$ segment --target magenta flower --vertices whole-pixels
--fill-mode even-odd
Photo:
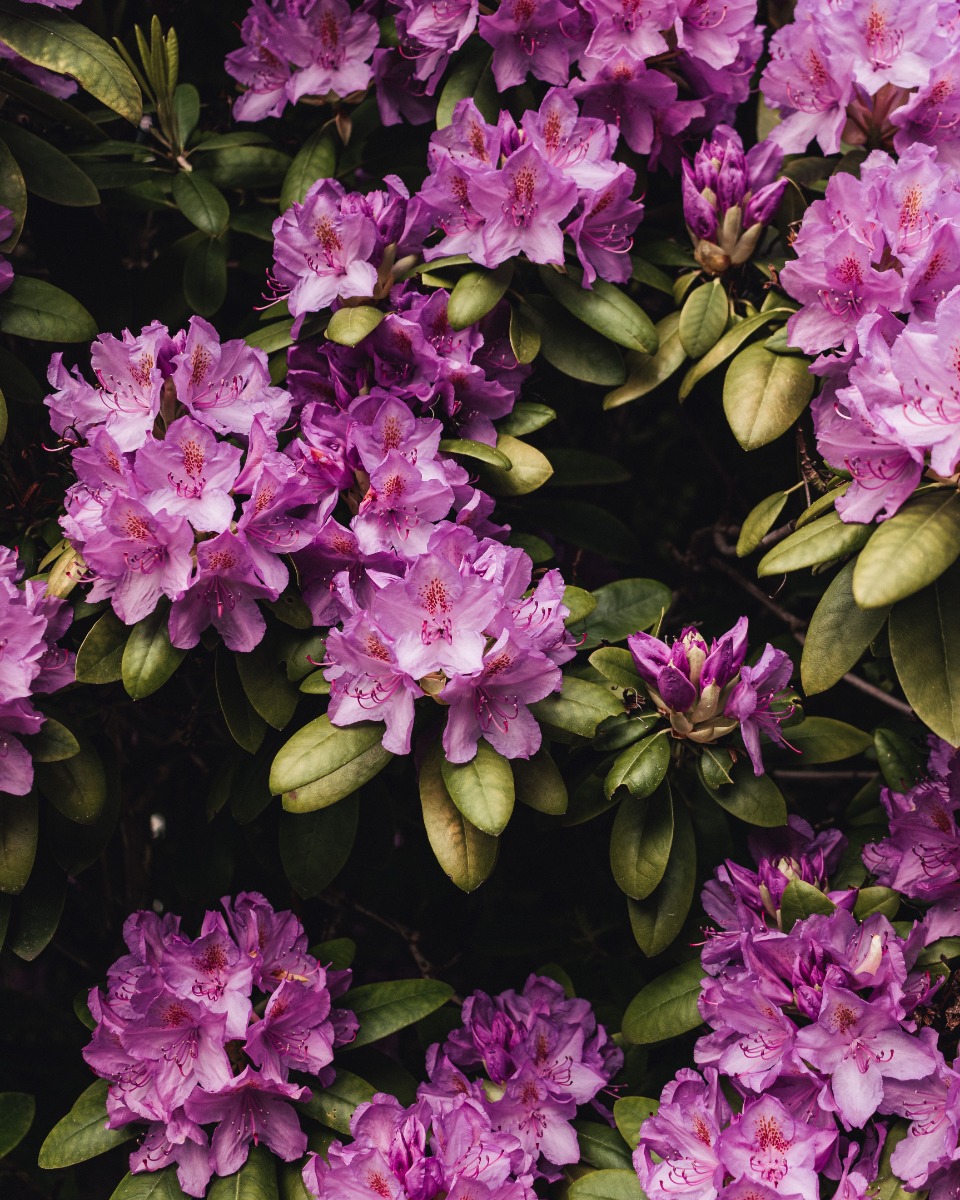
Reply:
[[[530,72],[543,81],[562,86],[568,82],[571,58],[576,57],[577,47],[572,35],[576,11],[560,0],[506,0],[491,16],[481,16],[479,23],[480,36],[493,47],[493,73],[499,91],[522,84]]]
[[[837,1139],[836,1131],[824,1129],[798,1119],[774,1097],[768,1095],[745,1103],[742,1114],[734,1114],[720,1142],[720,1157],[724,1167],[736,1178],[743,1177],[773,1188],[781,1195],[817,1196],[817,1169]]]
[[[218,440],[210,430],[186,415],[170,424],[163,440],[151,440],[140,449],[135,460],[136,476],[146,491],[143,502],[153,511],[166,510],[169,514],[186,516],[196,531],[220,533],[227,529],[234,514],[234,502],[230,492],[238,475],[242,453],[236,446]]]
[[[717,1071],[709,1067],[702,1078],[693,1070],[681,1069],[663,1091],[658,1112],[643,1122],[633,1162],[646,1195],[666,1195],[687,1200],[716,1200],[724,1175],[717,1149],[722,1131],[730,1119],[730,1107],[719,1088]]]
[[[525,145],[511,155],[496,175],[485,174],[474,181],[471,197],[475,208],[484,219],[485,265],[492,267],[519,253],[525,253],[533,262],[561,264],[563,260],[562,239],[559,223],[573,208],[577,200],[577,185],[551,166],[533,145]]]
[[[287,57],[299,68],[287,85],[288,98],[294,102],[305,96],[344,96],[366,89],[372,77],[370,59],[379,39],[379,28],[373,17],[361,9],[353,12],[346,0],[311,0],[310,4],[296,4],[283,25],[282,38]]]
[[[723,711],[725,716],[736,718],[740,724],[740,730],[756,776],[764,773],[759,741],[761,731],[777,744],[786,745],[786,740],[780,730],[780,723],[794,713],[794,705],[783,702],[782,695],[792,675],[793,665],[786,653],[767,645],[755,665],[741,667],[740,679],[727,699]]]

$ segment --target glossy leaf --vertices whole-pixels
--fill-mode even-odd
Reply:
[[[686,962],[664,973],[645,986],[633,999],[625,1012],[622,1026],[624,1038],[630,1043],[644,1045],[659,1042],[694,1029],[702,1022],[697,1005],[705,973],[698,958]]]
[[[239,676],[236,656],[221,645],[217,650],[215,661],[215,680],[218,699],[230,735],[239,746],[250,754],[255,754],[262,744],[266,731],[266,722],[249,702]]]
[[[516,759],[511,763],[514,779],[516,800],[539,812],[551,815],[564,815],[568,806],[568,791],[562,775],[553,759],[545,749],[541,749],[528,760]]]
[[[741,757],[732,771],[733,783],[717,788],[711,787],[704,777],[702,758],[698,763],[698,769],[704,786],[712,798],[724,809],[745,822],[763,827],[778,827],[786,824],[787,814],[784,798],[776,785],[769,775],[756,776],[748,759]]]
[[[624,711],[622,701],[618,698],[613,689],[571,676],[564,676],[561,691],[531,705],[530,709],[540,724],[575,737],[589,739],[593,737],[600,722],[610,716],[619,715]]]
[[[553,448],[546,453],[555,471],[550,481],[550,486],[575,487],[580,486],[605,487],[629,481],[632,477],[629,471],[614,459],[607,456],[572,448]]]
[[[527,502],[526,510],[530,516],[567,544],[581,547],[601,555],[615,562],[633,563],[642,556],[637,540],[629,525],[605,508],[578,500],[535,498]]]
[[[711,282],[699,286],[688,295],[681,310],[678,331],[680,342],[686,354],[691,358],[699,359],[716,344],[723,333],[729,317],[729,301],[720,279],[715,279]]]
[[[462,99],[473,98],[481,112],[489,120],[496,121],[497,97],[490,70],[492,56],[485,44],[482,49],[453,58],[452,68],[440,92],[437,108],[436,123],[437,129],[443,129],[451,123],[455,106]],[[493,110],[489,107],[492,100]]]
[[[478,742],[476,756],[468,762],[457,765],[441,758],[441,775],[448,794],[464,817],[483,832],[497,837],[506,828],[513,811],[515,800],[514,780],[510,762],[496,751],[489,743],[482,739]]]
[[[0,1159],[10,1153],[20,1142],[30,1129],[35,1115],[35,1101],[32,1095],[16,1092],[1,1092],[0,1097]]]
[[[808,717],[798,724],[790,726],[785,735],[791,746],[801,753],[803,765],[841,761],[863,752],[874,744],[872,735],[844,722],[830,718],[815,716]]]
[[[786,504],[789,492],[779,491],[766,498],[753,508],[743,522],[736,546],[737,557],[744,557],[755,550],[773,526]]]
[[[439,450],[444,453],[464,457],[507,471],[512,470],[512,465],[507,455],[503,451],[484,443],[464,438],[450,438],[441,440],[439,444]]]
[[[657,331],[647,314],[618,286],[601,279],[595,279],[592,288],[584,288],[582,268],[569,263],[564,274],[549,266],[539,267],[540,278],[552,296],[574,317],[609,340],[629,350],[655,354],[660,344]]]
[[[457,282],[450,293],[447,308],[447,318],[451,327],[456,330],[464,329],[478,321],[493,309],[504,295],[512,280],[514,265],[512,260],[508,260],[493,270],[478,268],[465,272]]]
[[[105,1080],[97,1080],[85,1090],[68,1113],[47,1136],[41,1148],[38,1161],[41,1168],[50,1169],[62,1168],[86,1161],[130,1139],[134,1132],[129,1128],[107,1129],[106,1097],[110,1084]]]
[[[870,525],[843,522],[837,513],[831,513],[795,531],[771,549],[758,564],[757,572],[760,577],[780,574],[829,562],[859,550],[868,541],[875,528]]]
[[[862,609],[856,602],[853,590],[856,560],[844,565],[825,590],[809,623],[801,660],[801,682],[806,695],[815,695],[831,687],[853,668],[886,623],[889,608]]]
[[[618,755],[606,776],[604,790],[608,798],[612,797],[617,788],[624,787],[633,798],[644,798],[652,795],[663,781],[670,763],[670,743],[664,730],[629,746]]]
[[[853,594],[861,608],[885,608],[920,590],[938,578],[960,555],[960,495],[954,487],[933,490],[910,500],[891,518],[881,523],[858,557],[853,577]]]
[[[686,360],[687,355],[679,339],[679,313],[673,311],[656,324],[659,346],[655,354],[629,354],[627,360],[627,377],[624,383],[606,394],[603,401],[603,409],[612,409],[647,395],[677,371]]]
[[[897,792],[906,792],[923,777],[925,770],[925,757],[920,754],[915,745],[891,730],[883,728],[879,728],[874,731],[874,742],[878,763],[887,787]]]
[[[899,893],[891,888],[876,886],[860,888],[854,908],[854,915],[862,922],[875,913],[879,913],[891,921],[895,919],[899,910],[901,902],[901,897]]]
[[[354,794],[330,807],[307,813],[282,812],[280,820],[279,846],[284,873],[299,896],[308,899],[320,894],[336,877],[347,862],[355,841],[359,817],[359,800]]]
[[[553,467],[543,453],[528,443],[502,433],[498,438],[496,448],[510,463],[510,469],[484,463],[479,467],[479,486],[496,496],[507,497],[529,494],[542,486],[553,474]]]
[[[107,782],[103,763],[93,746],[81,739],[79,752],[61,761],[37,763],[35,769],[37,785],[58,811],[73,822],[85,825],[94,824],[102,815],[107,802]]]
[[[890,647],[896,672],[907,699],[919,717],[934,733],[955,745],[960,745],[960,625],[955,617],[960,608],[960,567],[954,565],[933,584],[895,605],[889,617]]]
[[[497,427],[499,433],[519,438],[536,431],[554,421],[557,415],[555,410],[540,402],[526,401],[518,401],[509,414],[498,422]]]
[[[754,333],[772,320],[787,315],[790,310],[779,307],[758,313],[734,324],[685,374],[678,388],[678,396],[682,401],[691,393],[696,384],[731,357]]]
[[[385,313],[374,307],[362,305],[355,307],[343,307],[332,315],[325,329],[325,338],[336,343],[351,347],[356,346],[382,322]]]
[[[277,1159],[264,1145],[254,1144],[249,1147],[248,1156],[243,1166],[233,1175],[224,1177],[214,1176],[206,1193],[206,1200],[279,1200],[277,1177]]]
[[[286,176],[292,161],[290,157],[270,146],[250,143],[246,135],[243,144],[235,142],[212,150],[209,141],[205,143],[205,153],[199,158],[194,160],[196,170],[201,170],[213,183],[222,188],[261,188],[280,183]]]
[[[610,682],[619,687],[637,689],[642,687],[642,680],[637,671],[633,657],[629,650],[617,647],[605,646],[593,652],[589,657],[590,664]]]
[[[135,125],[139,123],[142,113],[140,90],[130,71],[116,52],[92,31],[60,12],[24,6],[5,0],[0,5],[0,40],[26,60],[57,74],[73,77],[83,89]]]
[[[8,237],[0,243],[0,252],[9,253],[20,239],[27,208],[27,194],[25,180],[16,159],[4,142],[0,139],[0,205],[10,210],[13,216],[14,223],[12,231]]]
[[[35,860],[39,834],[37,797],[31,793],[25,796],[0,795],[0,893],[16,895],[22,892],[30,876]]]
[[[511,306],[509,336],[511,347],[518,364],[529,364],[537,357],[541,347],[541,337],[535,322],[519,308]],[[511,429],[507,431],[518,435],[529,430],[519,430]]]
[[[366,722],[344,727],[333,726],[326,714],[305,725],[283,746],[273,761],[270,773],[270,789],[273,794],[283,794],[284,807],[291,812],[311,811],[335,803],[373,778],[393,757],[382,745],[383,725]]]
[[[179,1186],[176,1167],[171,1165],[159,1171],[134,1174],[128,1172],[110,1196],[110,1200],[183,1200],[184,1194]]]
[[[802,357],[777,355],[760,345],[751,345],[739,353],[727,369],[723,389],[723,406],[732,432],[743,449],[749,451],[768,444],[787,431],[805,410],[813,394],[815,380],[809,369],[808,360]]]
[[[614,581],[598,588],[592,593],[596,601],[596,607],[585,623],[583,648],[589,648],[599,645],[601,641],[618,642],[641,630],[647,630],[657,623],[672,603],[671,590],[659,581],[640,578],[629,578]]]
[[[0,332],[35,340],[51,342],[90,342],[96,335],[97,327],[92,316],[77,300],[52,284],[27,276],[17,275],[12,284],[0,297]]]
[[[697,869],[696,843],[690,819],[682,802],[674,801],[674,831],[669,857],[663,877],[653,892],[643,900],[628,899],[628,912],[634,937],[642,952],[649,958],[661,953],[671,945],[684,925],[694,897]]]
[[[121,622],[111,609],[99,618],[86,635],[78,651],[76,661],[76,680],[81,683],[104,684],[120,680],[122,676],[122,661],[123,651],[130,633],[130,627]]]
[[[0,121],[0,136],[15,158],[29,192],[51,202],[69,207],[88,207],[100,204],[100,195],[88,175],[74,162],[44,138],[32,133],[21,126]]]
[[[41,847],[27,884],[19,895],[12,911],[5,946],[25,962],[32,962],[46,949],[57,930],[66,900],[66,877]]]
[[[72,757],[80,751],[80,744],[72,732],[66,726],[48,716],[37,734],[23,739],[35,763],[48,763],[59,762]]]
[[[638,900],[648,897],[661,881],[667,866],[674,833],[673,801],[669,785],[664,785],[651,796],[628,796],[619,805],[610,837],[610,859],[612,872],[619,887],[628,896]]]
[[[572,1121],[580,1151],[580,1161],[600,1170],[632,1170],[631,1156],[618,1130],[600,1122],[579,1119]]]
[[[659,1101],[648,1097],[624,1096],[614,1101],[613,1113],[617,1128],[630,1148],[635,1150],[638,1144],[640,1127],[646,1119],[657,1112],[659,1108]]]
[[[331,130],[321,127],[308,136],[293,160],[285,176],[280,195],[280,211],[285,211],[295,203],[302,204],[309,189],[316,181],[334,176],[336,168],[336,146]]]
[[[173,199],[184,216],[199,230],[210,237],[217,237],[227,229],[230,216],[229,206],[224,196],[214,184],[199,172],[180,171],[173,179],[172,190]]]
[[[310,1100],[297,1105],[304,1113],[345,1136],[350,1136],[350,1121],[357,1107],[372,1100],[377,1090],[363,1079],[338,1065],[334,1082],[329,1087],[312,1089],[313,1094]]]
[[[210,238],[198,233],[194,242],[188,253],[184,267],[183,280],[184,296],[188,303],[199,315],[208,317],[217,312],[226,298],[227,282],[226,238]]]
[[[121,667],[122,679],[127,693],[135,700],[141,700],[159,690],[175,672],[186,655],[186,651],[172,646],[168,631],[168,604],[160,603],[152,613],[133,626],[122,654]]]
[[[570,378],[604,387],[617,387],[625,381],[626,371],[620,349],[612,342],[568,314],[561,305],[552,299],[534,296],[530,298],[524,312],[532,315],[541,339],[541,354],[549,364]]]
[[[816,913],[828,915],[834,911],[836,906],[821,890],[801,879],[792,879],[785,887],[780,904],[782,930],[787,933],[798,920],[803,920]]]
[[[464,817],[451,798],[444,783],[441,769],[442,747],[437,743],[431,747],[420,766],[419,787],[424,824],[430,845],[442,869],[463,892],[471,892],[481,885],[492,871],[496,861],[498,846],[497,838],[480,830]]]
[[[566,627],[573,627],[584,621],[595,609],[597,601],[592,593],[576,586],[568,585],[564,588],[562,602],[568,610],[568,614],[565,619]]]
[[[442,982],[430,979],[405,979],[396,981],[374,983],[351,989],[338,1002],[340,1006],[354,1012],[359,1021],[359,1030],[356,1038],[348,1048],[355,1049],[379,1040],[422,1019],[442,1006],[453,994],[453,988]]]
[[[283,730],[294,716],[299,697],[299,687],[288,679],[286,669],[280,661],[275,639],[268,634],[252,651],[234,656],[244,692],[251,705],[267,724],[278,730]]]

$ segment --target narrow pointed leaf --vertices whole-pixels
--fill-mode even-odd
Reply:
[[[743,522],[736,546],[737,557],[744,557],[754,551],[773,526],[786,504],[789,494],[785,491],[779,491],[766,498],[754,507]]]
[[[668,862],[674,831],[673,801],[669,785],[664,785],[650,797],[627,797],[620,804],[613,825],[610,842],[610,858],[613,875],[620,889],[634,899],[643,899],[650,895],[662,879]]]
[[[681,311],[678,332],[681,344],[688,357],[699,359],[717,343],[725,329],[729,314],[729,301],[720,279],[715,279],[710,283],[702,285],[691,292],[685,301]]]
[[[629,1043],[644,1045],[662,1041],[694,1029],[702,1022],[697,1005],[704,972],[698,957],[673,968],[646,985],[633,999],[625,1012],[623,1022],[623,1035]]]
[[[342,1007],[354,1012],[358,1018],[360,1027],[356,1038],[350,1045],[351,1049],[370,1044],[414,1023],[440,1008],[453,994],[453,988],[447,984],[433,979],[406,979],[396,981],[375,983],[351,989],[338,1002]]]
[[[628,911],[634,937],[642,952],[649,958],[660,954],[670,946],[684,925],[694,897],[697,869],[696,844],[690,819],[683,803],[674,802],[674,835],[666,868],[662,879],[653,892],[644,900],[628,899]]]
[[[573,316],[611,341],[627,349],[652,354],[656,353],[659,343],[656,327],[644,311],[618,286],[599,279],[594,280],[592,288],[587,288],[582,285],[583,269],[568,263],[566,274],[548,266],[540,267],[540,278],[552,296]]]
[[[933,584],[895,605],[891,611],[889,627],[890,647],[896,672],[907,699],[922,721],[952,745],[960,745],[960,626],[956,615],[960,609],[960,567],[955,565],[937,579]]]
[[[41,1168],[50,1169],[62,1168],[86,1161],[130,1139],[134,1132],[129,1128],[107,1129],[106,1097],[110,1084],[105,1080],[97,1080],[84,1091],[68,1114],[58,1123],[46,1138],[41,1148],[38,1161]]]
[[[863,547],[875,530],[875,526],[855,523],[845,523],[833,512],[797,530],[771,549],[758,564],[757,572],[760,577],[769,576],[826,563],[853,553]]]
[[[606,394],[603,401],[603,409],[612,409],[647,395],[677,371],[686,360],[687,356],[679,338],[680,313],[672,312],[656,324],[659,346],[654,354],[629,354],[627,358],[627,378],[622,384]]]
[[[806,695],[818,694],[831,687],[853,668],[886,623],[889,607],[862,609],[856,602],[853,589],[857,559],[844,565],[823,593],[808,627],[801,660],[801,682]]]
[[[230,216],[229,206],[224,196],[214,184],[200,173],[181,171],[174,178],[172,186],[173,199],[184,216],[199,230],[210,237],[217,237],[227,229]]]

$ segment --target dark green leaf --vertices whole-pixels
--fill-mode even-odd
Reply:
[[[729,301],[720,279],[716,279],[689,292],[681,311],[678,329],[680,342],[687,356],[698,359],[705,355],[717,342],[723,333],[729,317]]]
[[[813,394],[815,380],[809,370],[809,361],[804,357],[776,355],[761,345],[754,344],[741,351],[728,367],[723,386],[723,406],[732,432],[743,449],[749,451],[768,444],[790,428],[806,408]]]
[[[92,316],[79,302],[62,290],[44,281],[17,274],[10,288],[0,296],[0,332],[41,341],[62,342],[89,342],[96,335],[97,327]]]
[[[293,319],[289,318],[260,328],[246,335],[244,339],[250,346],[261,349],[268,355],[291,345],[295,342],[292,332]]]
[[[128,1173],[111,1195],[110,1200],[183,1200],[184,1194],[180,1188],[175,1166],[170,1166],[160,1171],[134,1174]]]
[[[888,608],[862,609],[856,602],[853,590],[857,559],[844,565],[824,592],[809,623],[801,660],[801,682],[806,695],[818,694],[831,687],[853,668],[886,623]]]
[[[316,896],[334,880],[348,859],[356,837],[359,815],[359,800],[354,794],[328,808],[301,814],[282,812],[280,820],[280,853],[284,872],[297,894],[306,899]]]
[[[744,557],[754,551],[772,527],[785,506],[789,492],[779,491],[766,498],[754,507],[743,522],[736,546],[736,552],[739,557]]]
[[[670,744],[667,738],[667,731],[663,730],[629,746],[618,755],[606,776],[604,788],[607,797],[611,798],[618,787],[625,787],[633,798],[644,798],[652,795],[663,781],[670,763]]]
[[[494,308],[506,292],[512,279],[514,267],[513,260],[507,260],[495,269],[476,268],[463,274],[450,293],[447,309],[447,320],[454,330],[464,329],[478,321]]]
[[[891,921],[895,919],[900,908],[901,898],[899,893],[892,889],[884,887],[866,887],[859,890],[853,914],[862,922],[875,913],[880,913]]]
[[[724,809],[745,822],[763,827],[776,827],[786,824],[787,816],[785,801],[777,786],[768,775],[756,776],[748,759],[742,757],[732,770],[733,782],[718,789],[711,787],[704,777],[702,757],[698,762],[698,770],[705,788],[713,799]]]
[[[659,621],[672,602],[672,594],[665,585],[655,580],[640,578],[630,578],[615,581],[597,588],[593,593],[597,603],[585,626],[584,648],[596,647],[602,641],[617,642],[641,630],[647,630]]]
[[[487,741],[480,739],[475,757],[467,763],[451,763],[445,757],[441,761],[441,774],[448,794],[465,818],[483,832],[497,837],[506,828],[513,811],[515,800],[514,780],[510,762],[496,751]]]
[[[659,341],[657,330],[648,316],[619,286],[595,278],[592,288],[583,287],[583,268],[570,264],[564,274],[549,266],[540,267],[540,278],[552,296],[574,317],[609,340],[629,350],[652,354],[658,350]]]
[[[246,1161],[239,1171],[230,1176],[224,1177],[215,1176],[208,1189],[206,1200],[279,1200],[279,1195],[276,1172],[277,1160],[265,1145],[251,1145]]]
[[[845,523],[833,512],[795,531],[771,549],[759,563],[757,570],[759,576],[769,576],[826,563],[850,554],[861,548],[874,532],[874,525]]]
[[[351,966],[355,959],[357,947],[355,942],[349,938],[335,938],[315,945],[310,948],[310,952],[324,967],[332,967],[336,970],[343,970]]]
[[[932,491],[908,501],[893,517],[881,523],[857,559],[853,577],[853,594],[861,608],[883,609],[915,593],[938,578],[960,555],[960,495],[954,487]]]
[[[173,178],[172,191],[173,199],[182,213],[195,227],[208,236],[215,238],[226,231],[230,217],[230,209],[225,197],[209,179],[195,171],[181,171]]]
[[[490,67],[492,58],[487,45],[480,47],[471,46],[461,55],[454,56],[452,69],[440,93],[437,109],[436,123],[437,129],[442,129],[451,123],[455,106],[462,99],[473,98],[484,117],[495,122],[499,106],[496,102],[496,91],[491,89],[492,78]],[[494,103],[492,110],[489,103],[492,99]]]
[[[252,651],[234,656],[244,691],[250,703],[260,716],[274,729],[281,730],[292,720],[299,698],[299,687],[288,679],[286,669],[280,661],[275,638],[268,634]]]
[[[271,147],[260,145],[234,143],[226,147],[213,150],[194,160],[195,170],[202,171],[211,182],[222,188],[263,188],[280,183],[286,176],[292,161],[289,156]],[[204,146],[205,151],[210,146],[208,141]]]
[[[183,277],[184,296],[188,303],[200,316],[211,317],[222,305],[226,296],[227,282],[226,238],[209,238],[198,233],[185,261]]]
[[[604,647],[593,652],[589,657],[590,664],[610,682],[619,687],[637,689],[642,687],[642,681],[637,671],[633,657],[629,650],[617,647]]]
[[[497,838],[480,830],[464,817],[449,795],[442,777],[442,747],[437,743],[430,748],[421,765],[419,775],[419,787],[424,824],[430,845],[442,869],[462,891],[472,892],[483,883],[492,871],[496,861],[498,846]]]
[[[787,885],[782,895],[780,907],[782,931],[787,933],[798,920],[804,920],[814,913],[828,915],[834,911],[836,906],[823,892],[814,886],[800,879],[793,879]]]
[[[110,1084],[105,1080],[97,1080],[84,1091],[68,1114],[58,1123],[46,1138],[39,1153],[39,1166],[45,1169],[62,1168],[86,1161],[130,1139],[133,1133],[129,1127],[118,1129],[106,1129],[106,1098]]]
[[[32,793],[22,797],[3,793],[0,797],[0,894],[19,894],[26,885],[34,864],[38,841],[38,808],[36,795]]]
[[[52,805],[46,817],[46,835],[50,851],[57,865],[70,876],[75,877],[99,859],[116,829],[120,812],[121,796],[116,763],[112,763],[107,773],[105,801],[97,819],[90,824],[79,824],[62,813]]]
[[[100,204],[99,192],[84,171],[46,139],[33,134],[21,126],[0,122],[0,136],[15,157],[29,192],[54,203],[72,207],[85,207]]]
[[[325,338],[336,343],[351,347],[356,346],[382,322],[385,313],[372,306],[361,305],[354,307],[343,307],[332,315],[325,329]]]
[[[645,1200],[635,1171],[631,1169],[606,1169],[591,1172],[575,1180],[568,1189],[568,1200]]]
[[[285,808],[293,812],[311,811],[335,803],[373,778],[389,761],[393,755],[382,747],[383,726],[370,721],[344,727],[333,726],[325,713],[299,730],[281,749],[274,759],[270,774],[270,786],[272,794],[283,794]]]
[[[541,338],[537,327],[531,317],[525,314],[521,308],[511,306],[509,329],[509,336],[511,347],[518,364],[528,364],[536,358],[541,346]],[[507,429],[516,436],[531,430]]]
[[[61,723],[47,716],[39,732],[32,737],[24,738],[24,742],[35,763],[46,763],[59,762],[79,753],[80,745],[75,736]]]
[[[549,753],[543,748],[528,760],[516,759],[512,761],[516,799],[537,811],[551,815],[564,815],[568,805],[568,793],[563,777]]]
[[[897,792],[904,793],[920,780],[924,773],[925,760],[914,744],[892,731],[884,728],[877,728],[874,733],[874,741],[877,758],[886,786]]]
[[[580,1152],[580,1160],[600,1170],[631,1170],[631,1156],[618,1130],[612,1129],[607,1125],[587,1120],[574,1120],[572,1124],[577,1136]]]
[[[50,942],[57,929],[66,899],[66,878],[50,858],[41,852],[38,856],[29,880],[21,893],[13,910],[5,945],[24,961],[33,962]]]
[[[512,470],[512,465],[508,457],[500,450],[484,443],[464,438],[450,438],[441,440],[438,447],[441,452],[464,457],[507,471]]]
[[[531,711],[541,725],[548,726],[553,730],[572,735],[576,738],[591,739],[595,734],[599,723],[607,717],[620,714],[624,711],[622,702],[613,689],[571,676],[564,676],[561,693],[552,695],[530,706]]]
[[[280,196],[280,210],[285,211],[295,203],[302,204],[308,190],[316,181],[332,177],[336,169],[336,149],[334,139],[329,129],[321,127],[307,138],[293,160],[285,176]]]
[[[645,986],[633,999],[627,1009],[623,1021],[623,1036],[633,1044],[650,1044],[665,1040],[694,1029],[702,1022],[697,1005],[704,973],[698,958],[686,962],[664,973]]]
[[[697,868],[696,844],[690,819],[683,804],[674,802],[674,834],[669,857],[662,880],[651,894],[643,900],[628,899],[628,911],[635,940],[643,953],[649,958],[660,954],[671,945],[683,926],[694,897]]]
[[[223,715],[231,736],[238,745],[249,753],[254,754],[259,750],[266,732],[266,722],[249,702],[240,679],[235,655],[221,645],[217,650],[215,661],[215,677],[217,693]]]
[[[197,125],[200,114],[200,96],[197,88],[190,84],[179,84],[174,91],[172,104],[177,136],[181,150],[184,147]]]
[[[186,655],[186,651],[172,646],[168,631],[169,605],[160,602],[152,613],[134,625],[122,653],[121,670],[125,689],[132,699],[140,700],[159,690],[175,672]]]
[[[614,878],[623,892],[634,899],[644,899],[651,894],[663,878],[672,845],[674,829],[673,801],[669,785],[665,784],[649,798],[641,796],[628,796],[620,804],[613,825],[610,841],[610,860]]]
[[[554,469],[554,474],[550,481],[551,486],[607,486],[628,481],[632,478],[630,472],[615,460],[607,456],[572,448],[556,448],[548,451],[547,455]]]
[[[142,113],[140,91],[131,73],[118,54],[90,30],[60,12],[30,8],[5,0],[0,5],[0,39],[24,59],[57,74],[73,77],[84,90],[135,125],[139,123]]]
[[[645,1120],[658,1111],[659,1101],[648,1097],[624,1096],[614,1101],[613,1114],[618,1130],[630,1148],[635,1150],[638,1144],[640,1128]]]
[[[76,678],[79,683],[103,684],[121,680],[123,650],[130,633],[130,627],[121,622],[112,610],[108,610],[94,624],[82,642],[76,658]]]
[[[700,768],[704,781],[710,788],[717,789],[733,782],[732,769],[735,759],[734,753],[726,749],[709,745],[704,745],[701,756]]]
[[[337,1065],[335,1081],[326,1089],[314,1089],[310,1101],[297,1105],[304,1113],[339,1133],[350,1136],[350,1120],[359,1104],[371,1102],[377,1089],[359,1077]]]
[[[952,745],[960,745],[960,623],[956,618],[960,605],[960,567],[955,565],[937,579],[933,584],[895,605],[890,613],[889,626],[890,647],[896,672],[907,699],[921,720]]]
[[[680,399],[684,400],[698,383],[735,353],[754,333],[770,321],[787,315],[790,310],[783,308],[774,308],[754,315],[736,323],[686,372],[679,386],[678,393]]]
[[[574,379],[604,387],[617,387],[625,381],[626,373],[621,352],[612,342],[567,314],[558,302],[545,297],[533,296],[528,299],[523,315],[530,315],[541,337],[541,353],[548,363],[562,373]]]
[[[479,486],[497,496],[509,497],[528,494],[542,486],[552,476],[553,468],[544,454],[530,444],[505,434],[499,434],[496,449],[511,463],[509,469],[484,463],[479,467]]]
[[[787,740],[794,749],[800,751],[804,765],[841,761],[861,753],[873,745],[873,739],[871,735],[839,720],[821,717],[808,717],[799,723],[791,726],[786,732]]]
[[[372,1043],[412,1024],[440,1008],[453,994],[453,989],[448,984],[430,979],[405,979],[360,986],[349,991],[339,1001],[340,1005],[356,1014],[360,1027],[356,1038],[350,1045],[351,1049]]]
[[[32,1125],[35,1113],[35,1101],[32,1095],[16,1092],[2,1092],[0,1096],[0,1159],[8,1154],[19,1144]]]
[[[530,517],[568,544],[596,552],[615,562],[633,563],[640,557],[641,552],[635,536],[630,527],[607,509],[595,504],[565,499],[540,500],[535,498],[525,506]]]
[[[95,749],[85,739],[81,739],[78,753],[62,761],[37,763],[35,768],[37,785],[58,811],[70,820],[83,825],[93,824],[102,816],[107,802],[107,782],[103,764]]]
[[[12,231],[8,237],[0,243],[0,252],[9,253],[16,245],[21,235],[27,207],[27,198],[26,185],[20,168],[15,158],[4,142],[0,141],[0,204],[11,211],[14,223]]]
[[[677,371],[686,359],[686,354],[679,339],[679,312],[672,312],[656,324],[659,343],[659,348],[655,354],[629,354],[627,358],[627,378],[624,383],[606,394],[603,401],[603,409],[611,409],[633,401],[652,391]]]

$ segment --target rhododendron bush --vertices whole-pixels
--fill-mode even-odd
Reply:
[[[948,1200],[960,1191],[960,9],[949,0],[183,0],[0,0],[0,1194],[148,1200]]]

